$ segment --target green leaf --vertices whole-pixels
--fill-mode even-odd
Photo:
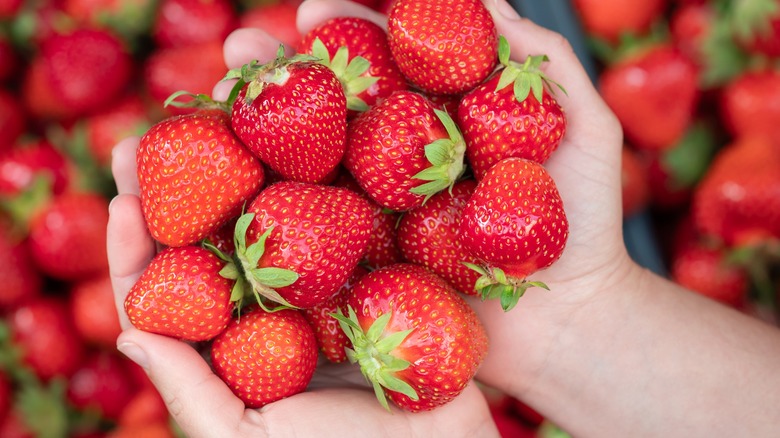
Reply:
[[[414,329],[409,329],[404,331],[396,332],[390,334],[377,341],[376,342],[376,349],[380,352],[388,353],[399,347]]]
[[[487,276],[488,274],[487,270],[486,270],[481,266],[468,262],[461,262],[462,264],[471,269],[484,276]]]
[[[234,263],[228,263],[219,271],[219,275],[226,279],[233,280],[237,280],[240,276],[240,272],[237,267]]]
[[[503,35],[499,35],[498,44],[498,58],[500,63],[505,66],[509,64],[510,57],[511,51],[509,43]]]
[[[379,382],[375,381],[371,381],[374,392],[377,399],[384,408],[388,411],[391,411],[389,406],[385,395],[384,390]]]
[[[432,165],[437,166],[450,162],[452,158],[450,151],[452,144],[451,140],[447,139],[438,139],[424,146],[425,156]]]
[[[514,84],[514,88],[513,92],[515,97],[518,102],[522,102],[526,99],[529,94],[531,90],[531,81],[528,74],[520,74]]]
[[[510,286],[505,286],[502,291],[500,295],[500,302],[502,309],[506,312],[510,310],[515,307],[518,302],[520,297],[517,290]]]
[[[388,312],[376,318],[374,322],[371,325],[366,333],[366,337],[370,342],[375,343],[379,340],[385,329],[392,315]]]
[[[324,44],[318,36],[312,43],[311,52],[313,56],[319,59],[319,62],[327,66],[331,65],[329,52]]]
[[[256,214],[252,213],[245,213],[239,217],[236,223],[234,231],[234,241],[235,251],[238,253],[246,253],[246,235],[247,231],[253,220]]]
[[[267,238],[269,237],[274,227],[270,227],[264,231],[264,232],[258,239],[255,243],[251,244],[243,253],[244,256],[249,265],[249,267],[253,268],[257,266],[259,262],[265,251],[265,246]]]
[[[351,82],[359,77],[368,71],[371,65],[370,61],[365,58],[361,56],[355,56],[349,63],[346,67],[343,76],[345,80]],[[347,47],[343,47],[338,50],[343,50],[346,55],[347,52]],[[379,78],[373,78],[375,83]]]
[[[346,80],[346,73],[348,65],[348,50],[346,46],[341,46],[336,52],[332,59],[331,58],[330,66],[336,75],[338,77],[343,80]]]
[[[509,284],[509,282],[505,273],[502,269],[496,267],[491,270],[492,274],[495,279],[496,282],[502,284]]]
[[[514,83],[517,79],[522,71],[512,66],[507,67],[501,72],[498,83],[495,90],[496,92],[503,89],[509,85]]]
[[[380,384],[389,390],[403,394],[413,400],[419,400],[419,396],[412,386],[406,382],[388,373],[380,373]]]
[[[270,288],[277,288],[289,286],[295,282],[300,277],[297,273],[291,270],[274,267],[267,267],[265,268],[257,268],[250,271],[251,274],[256,281]]]

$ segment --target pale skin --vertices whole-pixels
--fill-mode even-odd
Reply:
[[[503,0],[485,0],[500,33],[509,41],[515,61],[528,55],[547,54],[551,61],[544,66],[545,72],[569,92],[556,94],[569,123],[565,140],[545,165],[559,188],[570,223],[570,237],[563,255],[553,266],[530,277],[546,283],[551,290],[529,289],[515,308],[505,314],[497,303],[469,299],[485,325],[492,344],[476,378],[520,399],[575,436],[772,436],[780,422],[780,330],[682,289],[635,264],[627,254],[621,232],[619,164],[622,136],[619,124],[599,96],[564,38],[517,16]],[[123,317],[124,332],[118,338],[118,349],[143,366],[165,400],[173,417],[189,437],[236,436],[269,437],[304,436],[446,436],[497,437],[484,397],[473,383],[453,402],[431,412],[408,414],[396,409],[387,413],[351,366],[323,366],[308,391],[268,405],[260,410],[247,409],[213,373],[201,356],[186,343],[133,329]],[[111,204],[108,231],[108,253],[118,309],[123,318],[122,301],[157,249],[147,231],[140,211],[134,156],[139,138],[130,138],[116,145],[112,167],[119,194]],[[261,31],[244,29],[235,32],[224,42],[227,67],[238,67],[252,59],[271,60],[280,44]],[[298,27],[303,33],[331,17],[342,15],[362,16],[384,25],[385,17],[354,4],[338,0],[307,0],[299,10]],[[225,97],[229,84],[217,85],[214,97]]]

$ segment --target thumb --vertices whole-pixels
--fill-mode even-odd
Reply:
[[[172,338],[145,332],[133,328],[125,330],[117,339],[117,349],[143,368],[163,398],[170,414],[188,437],[237,436],[245,411],[244,405],[212,371],[207,363],[191,345]]]

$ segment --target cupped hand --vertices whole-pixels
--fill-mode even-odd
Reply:
[[[111,204],[108,228],[108,254],[116,303],[124,330],[117,342],[119,350],[143,367],[165,401],[171,415],[188,437],[242,436],[262,437],[283,436],[497,436],[483,393],[472,383],[455,400],[433,411],[411,414],[392,407],[389,413],[378,402],[355,365],[321,363],[307,391],[267,405],[259,410],[248,409],[214,373],[199,351],[188,343],[134,329],[125,315],[123,304],[126,295],[159,249],[148,232],[141,210],[135,160],[139,137],[123,140],[114,148],[112,168],[118,192]],[[238,67],[253,59],[268,60],[275,58],[280,43],[259,29],[240,29],[229,36],[224,46],[225,62],[229,68]],[[304,2],[299,15],[299,28],[303,33],[328,18],[339,15],[361,16],[381,23],[384,17],[358,5],[342,1],[311,1]],[[229,82],[216,85],[213,94],[215,99],[226,98],[230,88]]]

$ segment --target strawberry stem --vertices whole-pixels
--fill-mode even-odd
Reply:
[[[545,283],[538,281],[529,281],[526,279],[519,279],[506,275],[504,271],[497,267],[489,268],[466,262],[461,262],[466,266],[475,271],[481,275],[475,282],[475,289],[480,295],[483,301],[490,299],[499,299],[502,309],[507,312],[514,308],[527,289],[531,287],[539,287],[549,291],[548,287]]]
[[[434,109],[435,113],[445,128],[449,138],[438,139],[425,146],[425,155],[431,165],[413,176],[413,178],[423,180],[428,182],[410,189],[411,193],[425,196],[424,203],[433,195],[445,189],[451,192],[452,188],[465,171],[464,159],[466,148],[466,143],[456,124],[445,111]]]

